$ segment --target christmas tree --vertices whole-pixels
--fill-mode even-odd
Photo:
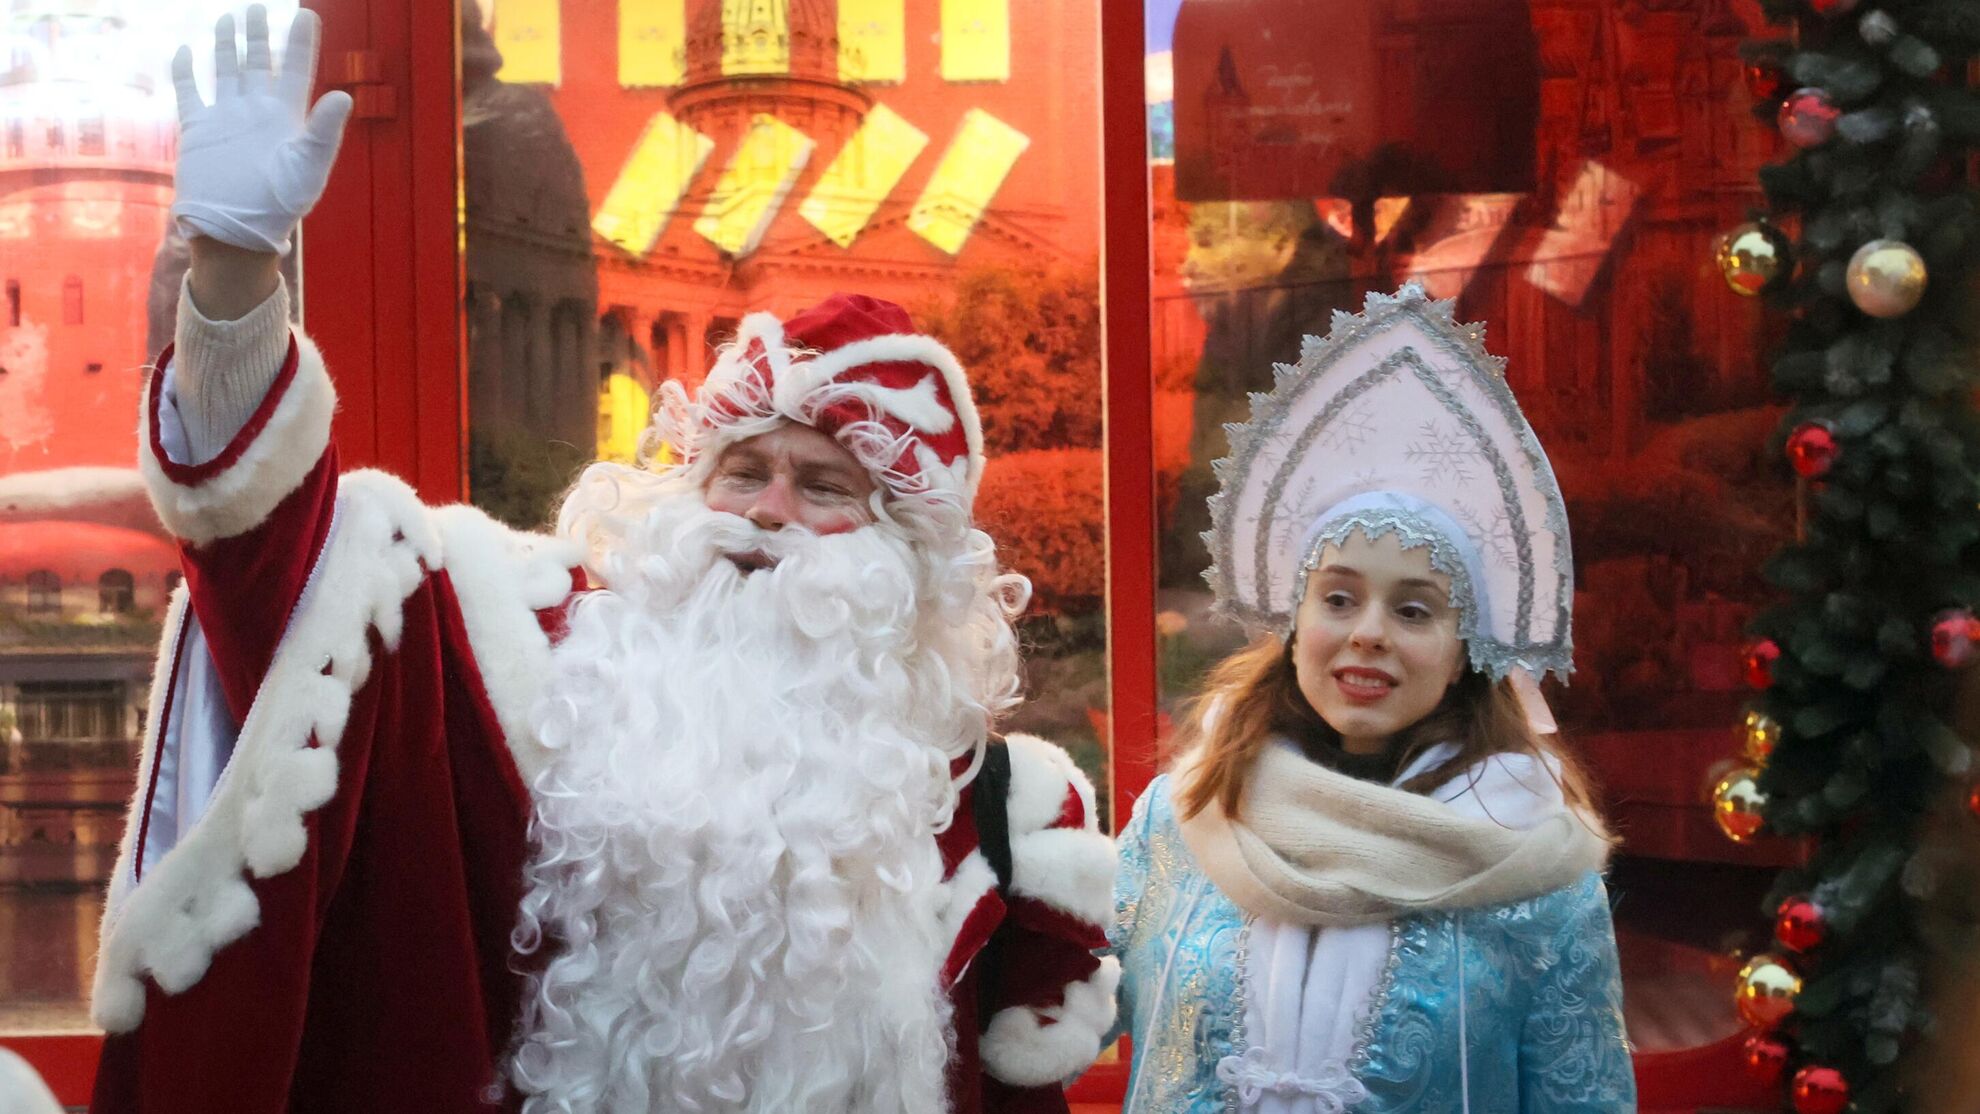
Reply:
[[[1769,20],[1785,37],[1747,45],[1747,85],[1795,153],[1761,172],[1772,218],[1729,232],[1719,258],[1735,291],[1763,294],[1790,322],[1771,375],[1790,407],[1779,438],[1804,500],[1803,530],[1766,568],[1783,600],[1757,619],[1748,677],[1760,692],[1748,724],[1748,752],[1758,767],[1721,783],[1716,808],[1728,834],[1748,839],[1756,828],[1809,841],[1807,865],[1784,871],[1768,901],[1779,947],[1748,962],[1737,989],[1742,1013],[1761,1030],[1747,1041],[1748,1063],[1780,1082],[1797,1112],[1905,1109],[1898,1063],[1929,1031],[1921,974],[1931,951],[1953,945],[1920,910],[1945,875],[1936,860],[1944,844],[1921,834],[1935,808],[1969,783],[1969,750],[1950,722],[1958,675],[1976,631],[1970,609],[1980,597],[1980,429],[1972,408],[1976,366],[1968,272],[1980,239],[1980,208],[1970,187],[1968,156],[1980,139],[1980,97],[1968,88],[1967,64],[1980,47],[1980,0],[1764,0]],[[1799,229],[1791,248],[1779,227]]]

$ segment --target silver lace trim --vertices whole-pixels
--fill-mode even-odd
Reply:
[[[1478,638],[1479,616],[1476,595],[1467,568],[1455,544],[1443,532],[1416,514],[1396,508],[1366,508],[1341,517],[1318,532],[1309,544],[1298,567],[1292,613],[1295,617],[1303,603],[1309,574],[1319,565],[1322,552],[1327,545],[1341,546],[1358,529],[1372,542],[1390,533],[1397,536],[1405,550],[1428,549],[1432,568],[1451,578],[1451,604],[1459,610],[1458,634],[1470,651],[1473,667],[1484,672],[1492,667],[1486,639]],[[1494,673],[1495,681],[1504,675],[1504,666]]]
[[[1230,1031],[1233,1050],[1241,1057],[1248,1049],[1246,1034],[1246,1012],[1248,1007],[1249,987],[1248,956],[1254,916],[1246,914],[1239,932],[1236,950],[1236,979],[1232,998],[1234,1013]],[[1240,1108],[1239,1088],[1234,1084],[1227,1082],[1224,1109],[1227,1114],[1239,1114]]]
[[[1241,560],[1233,544],[1235,494],[1261,456],[1276,455],[1278,467],[1267,488],[1264,515],[1280,513],[1290,466],[1304,454],[1320,431],[1352,401],[1406,365],[1484,447],[1507,510],[1520,564],[1514,630],[1506,640],[1474,639],[1471,644],[1473,664],[1499,678],[1517,666],[1539,677],[1550,671],[1565,679],[1572,671],[1572,568],[1566,507],[1551,466],[1504,379],[1505,360],[1484,348],[1484,326],[1454,321],[1454,300],[1433,300],[1413,281],[1393,295],[1370,293],[1360,316],[1336,309],[1327,337],[1303,337],[1299,363],[1275,365],[1272,391],[1251,393],[1249,421],[1225,425],[1232,452],[1211,466],[1221,488],[1208,501],[1213,527],[1202,535],[1213,559],[1203,575],[1216,597],[1215,611],[1254,629],[1286,631],[1292,616],[1276,610],[1268,599],[1242,599],[1233,576]],[[1548,572],[1535,567],[1531,534],[1509,465],[1472,416],[1413,350],[1403,349],[1342,390],[1289,446],[1284,424],[1292,402],[1315,376],[1368,337],[1388,331],[1407,318],[1421,322],[1441,353],[1478,370],[1485,395],[1516,432],[1517,450],[1532,469],[1546,508],[1542,527],[1557,537],[1553,567],[1555,627],[1547,642],[1533,642],[1532,623],[1537,578]],[[1257,550],[1250,554],[1257,591],[1268,589],[1266,543],[1273,533],[1266,522],[1256,527]]]
[[[1385,1012],[1402,962],[1402,939],[1403,921],[1399,918],[1390,922],[1390,938],[1387,959],[1375,990],[1364,1004],[1358,1021],[1356,1034],[1348,1060],[1350,1072],[1359,1080],[1366,1072],[1372,1063],[1373,1047],[1378,1027]]]

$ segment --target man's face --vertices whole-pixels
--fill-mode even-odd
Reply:
[[[704,490],[708,508],[743,517],[765,531],[797,525],[820,535],[842,534],[873,522],[870,498],[876,483],[855,456],[828,435],[801,423],[787,422],[771,431],[730,445],[720,454]],[[768,565],[768,559],[758,554],[731,555],[746,571]]]

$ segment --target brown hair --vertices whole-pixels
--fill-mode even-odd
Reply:
[[[1183,818],[1193,817],[1214,802],[1231,817],[1239,813],[1251,769],[1274,735],[1338,748],[1341,738],[1312,707],[1298,687],[1291,640],[1267,636],[1224,660],[1211,671],[1200,695],[1189,704],[1171,748],[1174,755],[1201,747],[1202,759],[1178,776],[1177,803]],[[1492,682],[1486,674],[1467,668],[1433,711],[1398,736],[1397,768],[1404,768],[1427,749],[1445,741],[1457,744],[1457,753],[1399,786],[1411,793],[1427,793],[1493,755],[1511,752],[1553,757],[1559,761],[1558,781],[1568,802],[1593,814],[1593,794],[1589,779],[1573,756],[1532,731],[1509,682]]]

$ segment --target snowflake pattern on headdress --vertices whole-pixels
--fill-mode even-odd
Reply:
[[[1421,423],[1417,438],[1408,445],[1404,455],[1421,469],[1421,478],[1425,484],[1448,487],[1469,483],[1478,464],[1478,450],[1439,421],[1432,420]]]
[[[1214,562],[1205,575],[1216,594],[1218,611],[1253,628],[1286,632],[1304,584],[1302,547],[1323,524],[1315,519],[1353,497],[1388,492],[1435,506],[1480,556],[1483,582],[1470,650],[1474,663],[1499,677],[1514,669],[1565,676],[1571,669],[1571,554],[1565,504],[1550,464],[1505,381],[1503,360],[1484,349],[1482,325],[1456,323],[1450,301],[1433,301],[1413,282],[1394,295],[1371,294],[1361,315],[1336,311],[1328,337],[1305,337],[1297,364],[1274,366],[1272,391],[1252,394],[1250,420],[1227,427],[1232,453],[1212,466],[1221,488],[1211,501],[1212,529],[1204,534]]]

